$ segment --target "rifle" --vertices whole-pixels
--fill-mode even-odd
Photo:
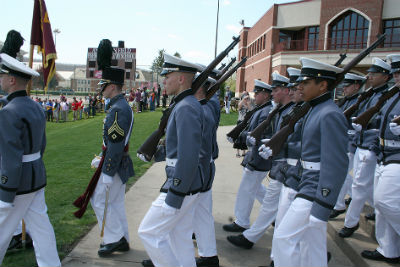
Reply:
[[[373,116],[380,111],[380,110],[386,102],[386,101],[392,97],[400,91],[399,86],[398,88],[396,85],[392,87],[387,91],[380,96],[376,104],[365,111],[357,117],[354,121],[354,123],[362,125],[363,129],[365,129]]]
[[[169,117],[172,112],[173,108],[175,107],[175,103],[173,103],[164,111],[160,121],[159,126],[145,141],[139,148],[136,153],[143,155],[147,161],[151,160],[157,149],[157,146],[162,136],[164,136]],[[233,42],[212,61],[200,74],[193,82],[191,87],[195,93],[208,78],[210,74],[214,69],[228,54],[236,45],[240,41],[240,37],[233,37]]]
[[[223,63],[222,63],[220,67],[217,69],[221,71],[225,66],[227,64]]]
[[[253,130],[250,134],[253,137],[258,141],[261,140],[261,137],[264,131],[270,126],[271,122],[274,117],[279,111],[279,109],[283,106],[279,103],[268,115],[268,117]]]
[[[334,66],[338,66],[337,67],[347,58],[347,54],[345,52],[344,54],[340,54],[340,57],[334,65]]]
[[[373,94],[374,93],[372,89],[371,88],[363,92],[358,96],[357,101],[344,111],[344,113],[343,113],[347,120],[349,120],[354,112],[355,112],[359,109],[359,105],[365,100],[371,97]]]
[[[396,117],[390,122],[398,123],[396,124],[400,125],[400,116]]]
[[[222,76],[226,73],[236,60],[236,57],[230,59],[232,60],[223,68],[221,69],[219,74],[215,75],[214,79],[217,80],[221,79]]]
[[[288,137],[288,136],[294,132],[294,127],[298,120],[307,114],[311,106],[308,102],[304,102],[301,106],[296,114],[293,114],[293,117],[289,121],[289,123],[272,136],[270,140],[264,145],[270,147],[273,152],[271,156],[276,156],[282,148]],[[337,75],[337,79],[336,80],[329,89],[335,88],[344,78],[344,76],[373,50],[384,41],[386,34],[383,34],[370,46],[363,50],[363,51],[347,64],[343,67],[343,72]]]

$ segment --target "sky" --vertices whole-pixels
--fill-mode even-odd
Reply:
[[[208,64],[214,57],[217,9],[218,0],[73,0],[45,0],[52,30],[59,29],[60,33],[56,35],[57,63],[86,64],[88,47],[97,47],[101,39],[106,38],[112,40],[113,46],[117,46],[119,40],[124,40],[126,48],[136,48],[136,67],[148,69],[160,49],[165,49],[167,53],[172,54],[179,52],[183,59],[196,63]],[[243,20],[246,27],[252,27],[273,4],[292,2],[297,0],[219,0],[219,24],[218,31],[217,54],[232,42],[232,36],[237,36],[242,27],[239,22]],[[1,7],[0,40],[4,41],[9,30],[13,29],[19,31],[26,40],[21,49],[28,52],[32,19],[34,0],[1,0]],[[237,56],[237,49],[230,53],[230,57]]]

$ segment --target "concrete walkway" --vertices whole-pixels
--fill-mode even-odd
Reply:
[[[268,266],[270,262],[269,258],[271,247],[273,228],[269,228],[265,234],[251,250],[246,250],[234,247],[225,238],[230,234],[222,230],[222,225],[228,223],[233,216],[236,193],[240,183],[242,174],[241,159],[235,157],[236,152],[226,140],[226,133],[231,130],[232,126],[219,127],[218,134],[218,139],[220,150],[220,155],[216,162],[217,170],[213,190],[214,214],[218,253],[221,266]],[[165,180],[164,163],[155,163],[130,189],[126,195],[126,208],[129,226],[131,251],[124,253],[117,253],[108,258],[99,258],[97,252],[100,242],[100,232],[98,226],[94,227],[79,243],[74,249],[63,261],[63,266],[141,266],[141,261],[148,258],[143,246],[137,234],[137,230],[142,219],[153,201],[158,196],[160,187]],[[333,256],[329,266],[354,266],[351,262],[328,236],[328,249]],[[256,202],[251,217],[252,223],[256,218],[260,205]],[[265,179],[266,185],[269,180]]]

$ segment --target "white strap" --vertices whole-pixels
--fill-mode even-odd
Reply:
[[[22,160],[22,162],[31,162],[37,160],[41,158],[40,152],[38,152],[31,154],[23,155]]]
[[[320,163],[318,162],[310,162],[301,160],[302,167],[305,169],[310,170],[320,170]]]
[[[166,158],[166,162],[167,166],[174,167],[175,167],[176,163],[177,163],[177,159],[174,159]]]
[[[299,160],[295,159],[287,158],[287,163],[292,166],[296,166],[298,161]]]
[[[380,143],[382,146],[391,147],[399,148],[400,146],[400,141],[391,140],[385,139],[380,138]]]
[[[354,130],[348,130],[347,133],[349,135],[355,135],[356,133],[356,131]]]
[[[130,126],[128,133],[128,134],[125,140],[125,145],[124,143],[125,147],[129,141],[131,134],[131,132],[133,124],[134,118],[134,114],[132,110],[131,109],[132,114],[132,118]]]
[[[282,159],[277,159],[273,161],[280,162],[286,162],[287,161],[286,158],[280,158]]]

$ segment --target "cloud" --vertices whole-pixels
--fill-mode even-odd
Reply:
[[[238,34],[242,28],[242,27],[230,24],[229,24],[225,26],[227,27],[226,28],[227,30],[236,34]]]
[[[229,5],[232,3],[228,0],[224,0],[223,3],[223,5]]]
[[[174,34],[170,34],[172,33],[166,35],[171,39],[180,39],[178,35]]]

